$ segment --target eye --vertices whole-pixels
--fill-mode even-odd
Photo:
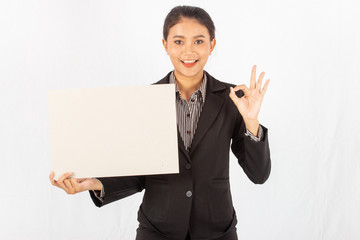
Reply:
[[[176,44],[180,45],[184,43],[180,40],[176,40],[174,41],[175,43]]]
[[[197,40],[196,39],[195,44],[202,44],[203,42],[203,40]]]

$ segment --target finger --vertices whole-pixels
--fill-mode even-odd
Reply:
[[[73,179],[70,179],[72,186],[74,190],[74,193],[76,193],[80,191],[78,181],[77,183],[77,179],[71,178]]]
[[[258,66],[254,65],[253,65],[251,74],[250,85],[250,89],[251,89],[255,88],[256,82],[256,67]]]
[[[52,185],[60,188],[66,191],[67,192],[68,190],[64,184],[63,180],[59,181],[54,180],[54,173],[52,170],[49,176],[50,182],[51,180]]]
[[[54,173],[55,172],[51,171],[49,176],[50,182],[51,180],[52,185],[55,185],[54,174]]]
[[[66,189],[63,189],[69,194],[73,194],[74,192],[74,190],[70,180],[69,179],[65,179],[67,180],[64,180],[64,182]]]
[[[270,79],[268,79],[265,83],[263,89],[262,87],[261,94],[264,95],[265,94],[270,81]]]
[[[236,86],[232,89],[234,89],[234,91],[243,90],[249,90],[247,86],[244,84]]]
[[[235,92],[234,89],[235,88],[230,87],[230,91],[229,95],[232,100],[235,104],[235,106],[238,100],[238,97],[237,97]]]
[[[67,186],[65,182],[69,180],[68,179],[72,174],[72,172],[69,172],[64,174],[57,180],[56,185],[57,186],[65,190],[65,192],[70,193],[69,191],[69,187]]]
[[[265,72],[261,72],[261,73],[258,80],[256,84],[256,88],[259,92],[260,91],[262,86],[262,82]]]
[[[52,185],[60,188],[63,188],[63,184],[62,182],[58,182],[58,181],[54,179],[54,173],[52,170],[49,176],[50,182],[51,180]]]
[[[66,179],[70,177],[72,174],[72,172],[69,172],[64,174],[56,181],[58,182],[62,182]]]

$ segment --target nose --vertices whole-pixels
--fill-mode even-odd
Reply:
[[[185,44],[184,48],[184,52],[187,53],[192,53],[194,49],[193,48],[193,44],[190,42],[189,42]]]

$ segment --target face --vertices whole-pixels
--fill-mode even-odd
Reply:
[[[202,77],[204,67],[207,61],[209,56],[214,48],[216,42],[214,38],[211,42],[210,40],[210,36],[207,28],[194,19],[182,18],[181,21],[169,29],[169,33],[166,40],[163,39],[163,44],[168,55],[169,55],[174,67],[175,75],[177,78],[188,79],[197,79]]]

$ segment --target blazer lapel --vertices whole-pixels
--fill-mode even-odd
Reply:
[[[192,153],[200,143],[206,133],[210,127],[217,117],[224,103],[223,97],[219,96],[214,92],[225,90],[226,86],[214,78],[206,72],[208,80],[207,86],[205,103],[201,113],[200,117],[190,149],[190,153]]]

